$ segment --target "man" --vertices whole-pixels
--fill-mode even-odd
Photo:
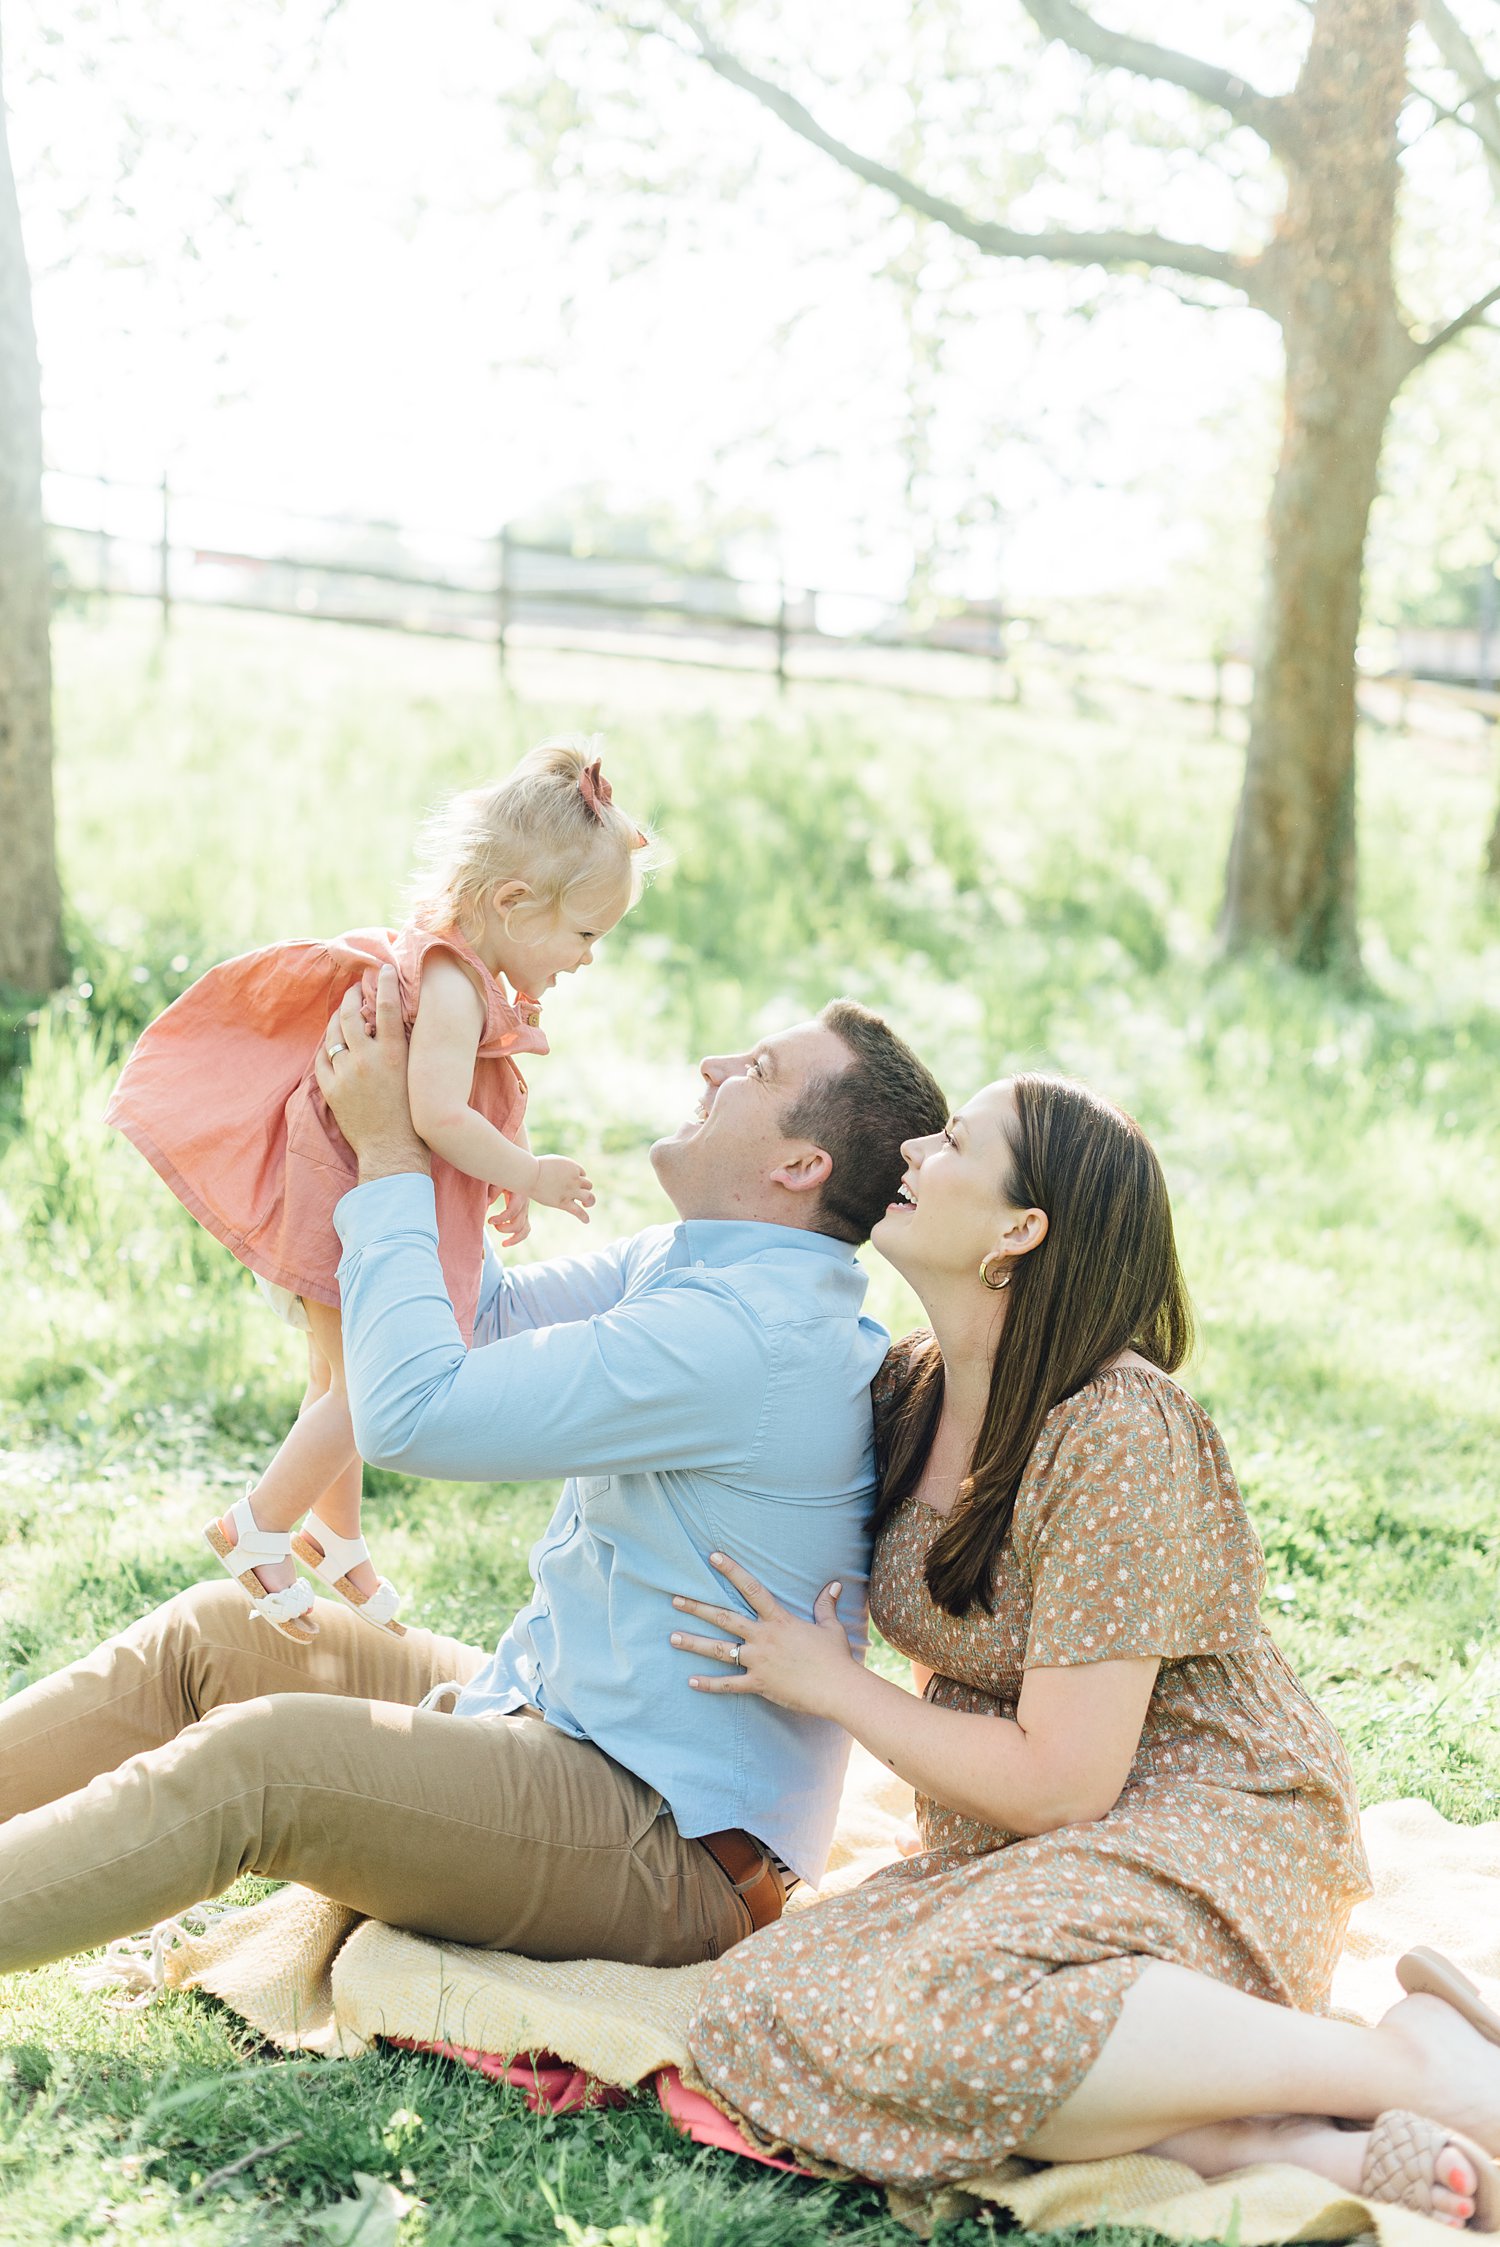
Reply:
[[[836,1730],[751,1697],[693,1695],[690,1657],[670,1648],[673,1592],[729,1597],[706,1556],[727,1548],[800,1614],[828,1580],[863,1581],[873,1461],[868,1387],[887,1339],[859,1310],[865,1286],[853,1254],[897,1188],[903,1140],[939,1129],[947,1111],[936,1082],[880,1019],[845,1001],[742,1054],[705,1060],[700,1111],[651,1156],[680,1220],[595,1255],[489,1275],[473,1350],[465,1352],[440,1275],[426,1152],[411,1128],[395,976],[383,970],[373,1038],[352,992],[330,1028],[319,1080],[360,1162],[360,1183],[338,1207],[346,1364],[357,1437],[366,1459],[424,1475],[482,1480],[567,1475],[561,1503],[532,1557],[536,1590],[491,1657],[427,1631],[391,1638],[327,1601],[310,1648],[267,1631],[235,1585],[195,1586],[83,1661],[0,1707],[0,1971],[42,1963],[169,1916],[248,1871],[300,1881],[360,1911],[421,1933],[545,1957],[598,1955],[666,1965],[714,1956],[781,1910],[789,1873],[817,1879],[831,1834],[847,1744]],[[846,1626],[863,1623],[846,1589]]]

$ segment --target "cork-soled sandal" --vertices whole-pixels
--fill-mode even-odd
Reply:
[[[330,1530],[315,1514],[308,1513],[301,1529],[291,1536],[291,1549],[299,1561],[349,1605],[360,1618],[390,1635],[405,1636],[406,1626],[396,1620],[402,1597],[388,1579],[380,1577],[375,1592],[364,1593],[350,1581],[349,1571],[370,1557],[364,1538],[345,1539]]]
[[[1487,2003],[1478,1989],[1460,1970],[1441,1954],[1429,1948],[1420,1947],[1403,1954],[1397,1963],[1396,1973],[1401,1986],[1410,1994],[1427,1994],[1442,1998],[1488,2041],[1500,2045],[1500,2015]]]
[[[254,1614],[289,1639],[302,1644],[311,1643],[318,1635],[316,1626],[305,1619],[315,1602],[311,1587],[299,1580],[280,1590],[269,1593],[254,1573],[255,1567],[290,1560],[293,1543],[288,1533],[267,1531],[257,1525],[248,1496],[229,1508],[228,1517],[235,1527],[236,1541],[229,1543],[217,1518],[203,1526],[204,1541],[251,1599]]]
[[[1390,2109],[1379,2115],[1372,2127],[1363,2163],[1359,2190],[1362,2198],[1403,2207],[1440,2222],[1450,2221],[1438,2213],[1435,2196],[1438,2187],[1437,2164],[1449,2146],[1463,2154],[1475,2172],[1474,2213],[1464,2228],[1491,2234],[1500,2228],[1500,2169],[1474,2141],[1457,2131],[1406,2110]]]

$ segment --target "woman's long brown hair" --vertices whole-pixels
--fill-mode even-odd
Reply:
[[[1011,1265],[1008,1310],[993,1367],[985,1416],[958,1502],[928,1555],[927,1583],[935,1603],[956,1617],[993,1606],[993,1570],[1009,1532],[1021,1480],[1047,1415],[1123,1350],[1133,1349],[1168,1373],[1182,1364],[1193,1344],[1192,1314],[1176,1251],[1168,1192],[1155,1152],[1136,1122],[1080,1084],[1043,1075],[1021,1074],[1011,1080],[1017,1114],[1010,1178],[995,1181],[1014,1207],[1044,1209],[1050,1222],[1044,1241]],[[877,1532],[918,1485],[936,1431],[943,1395],[943,1365],[935,1342],[915,1347],[876,1416],[881,1482],[873,1524]]]

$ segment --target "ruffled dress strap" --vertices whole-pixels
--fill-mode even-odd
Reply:
[[[428,958],[439,951],[453,958],[469,976],[485,1005],[485,1018],[477,1054],[480,1059],[508,1058],[523,1053],[546,1053],[551,1049],[540,1025],[540,1005],[526,993],[508,994],[503,980],[489,970],[472,945],[456,929],[433,929],[410,922],[396,936],[393,952],[401,983],[403,1012],[408,1023],[416,1017],[422,972]]]

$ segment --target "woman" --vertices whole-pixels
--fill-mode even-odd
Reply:
[[[1453,1969],[1420,1952],[1402,1964],[1410,1996],[1372,2030],[1322,2017],[1351,1906],[1368,1890],[1353,1780],[1339,1739],[1290,1672],[1257,1618],[1264,1567],[1217,1431],[1172,1374],[1188,1353],[1192,1329],[1161,1169],[1138,1126],[1081,1086],[1029,1074],[986,1088],[934,1138],[907,1143],[904,1186],[872,1237],[919,1295],[932,1326],[892,1350],[875,1392],[881,1468],[870,1611],[889,1641],[911,1659],[920,1700],[855,1662],[826,1590],[810,1623],[791,1617],[727,1556],[715,1560],[750,1610],[675,1601],[714,1632],[676,1631],[673,1644],[727,1666],[692,1683],[834,1718],[917,1789],[922,1853],[751,1938],[715,1970],[689,2038],[703,2083],[759,2139],[912,2191],[983,2175],[1011,2153],[1064,2162],[1153,2148],[1212,2176],[1259,2160],[1289,2161],[1456,2224],[1500,2225],[1500,2055],[1500,2025]]]

